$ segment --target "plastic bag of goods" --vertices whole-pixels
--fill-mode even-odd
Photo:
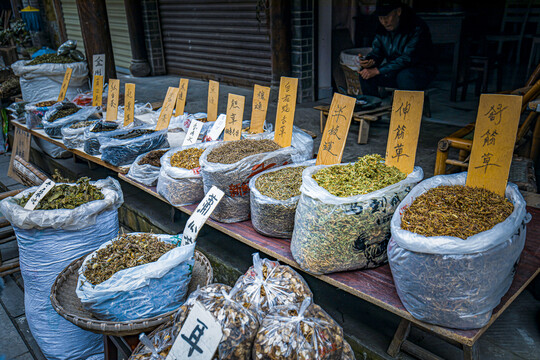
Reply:
[[[97,107],[84,107],[82,108],[68,101],[63,101],[52,106],[42,119],[43,127],[46,134],[53,138],[62,138],[62,134],[61,129],[65,126],[69,125],[75,122],[91,119],[97,119]]]
[[[139,155],[132,164],[126,176],[129,178],[147,186],[155,186],[157,182],[161,168],[161,157],[170,149],[158,149],[160,150],[155,150]]]
[[[153,129],[140,127],[138,128],[131,128],[127,133],[111,134],[98,138],[100,146],[101,159],[109,163],[114,166],[122,166],[131,164],[138,155],[153,150],[168,147],[167,138],[167,130],[157,131]]]
[[[84,150],[87,154],[92,155],[100,155],[100,143],[98,137],[103,136],[117,134],[125,132],[128,132],[128,130],[119,130],[119,124],[114,122],[100,121],[90,127],[85,129],[84,134]]]
[[[241,139],[255,139],[259,138],[262,134],[272,132],[273,125],[265,121],[263,125],[263,133],[254,133],[250,131],[250,126],[251,120],[242,120],[242,128]],[[207,128],[203,128],[203,131],[201,131],[202,140],[203,142],[212,141],[208,136],[209,133],[213,126]],[[222,141],[224,137],[223,131],[216,140]],[[295,130],[299,130],[298,128],[294,127]],[[215,124],[213,121],[211,124]]]
[[[301,304],[290,304],[275,308],[263,319],[254,341],[252,359],[258,359],[305,360],[309,359],[328,360],[341,360],[343,353],[343,329],[319,306],[311,302],[311,298],[307,298]]]
[[[51,359],[84,359],[103,352],[103,336],[83,330],[64,319],[53,309],[49,298],[52,285],[59,273],[65,269],[70,263],[87,253],[93,251],[118,233],[118,209],[123,202],[123,197],[119,183],[111,177],[103,180],[88,183],[88,179],[80,179],[77,184],[58,184],[41,200],[36,210],[26,210],[22,206],[37,189],[36,187],[25,190],[16,196],[0,201],[0,210],[13,226],[18,242],[21,273],[24,281],[25,311],[30,330],[46,358]],[[74,207],[70,209],[63,206]]]
[[[107,242],[85,259],[79,270],[79,279],[76,292],[84,307],[99,319],[114,321],[129,321],[157,316],[176,309],[184,303],[191,277],[194,261],[195,243],[187,244],[182,242],[182,235],[158,235],[147,233],[132,233],[121,235]]]
[[[279,264],[279,262],[266,259],[261,260],[259,254],[255,253],[253,256],[253,266],[249,268],[245,274],[240,277],[234,285],[235,295],[234,299],[245,307],[256,311],[260,320],[274,308],[283,305],[295,303],[300,303],[307,298],[312,298],[313,295],[309,287],[303,278],[289,266]]]
[[[51,100],[49,101],[41,101],[34,103],[29,103],[24,106],[25,114],[25,124],[29,129],[42,127],[42,118],[51,107],[58,102],[55,100]]]
[[[525,209],[526,204],[516,185],[508,183],[504,197],[483,189],[465,187],[466,172],[454,175],[436,176],[418,184],[400,204],[391,221],[392,236],[388,248],[389,262],[398,294],[405,308],[417,319],[446,327],[468,329],[483,327],[490,319],[492,312],[511,285],[516,266],[525,242],[526,224],[531,218]],[[433,201],[433,206],[426,205],[426,201]],[[439,223],[438,228],[428,228]]]
[[[23,60],[18,61],[11,65],[14,74],[20,77],[20,81],[22,96],[24,101],[33,102],[41,101],[44,99],[52,99],[58,97],[67,68],[71,68],[72,72],[68,89],[67,88],[66,98],[71,99],[75,97],[78,93],[87,91],[89,89],[88,84],[88,70],[86,62],[56,63],[44,63],[33,65],[29,65],[39,57],[31,61]]]
[[[178,206],[192,204],[198,202],[204,198],[204,190],[202,178],[200,174],[200,165],[199,160],[203,152],[213,143],[201,143],[169,150],[161,159],[161,169],[158,180],[157,187],[157,192],[173,205]]]
[[[176,117],[171,119],[171,123],[170,128],[178,127],[182,129],[184,132],[188,132],[189,129],[193,120],[196,120],[203,123],[203,126],[200,133],[199,137],[201,140],[203,135],[212,128],[216,121],[208,121],[206,113],[202,113],[189,114],[185,113],[184,115]]]
[[[85,138],[84,134],[86,129],[94,125],[98,120],[96,119],[94,120],[84,120],[75,122],[65,126],[61,128],[62,138],[64,145],[68,148],[72,149],[76,148],[83,147],[85,142]]]
[[[232,223],[247,220],[250,216],[250,202],[249,180],[258,173],[276,166],[305,161],[311,158],[313,147],[313,142],[310,136],[302,132],[293,132],[292,147],[281,148],[273,141],[274,133],[259,134],[257,139],[247,139],[224,143],[220,142],[213,145],[206,150],[200,160],[202,174],[205,193],[214,185],[226,193],[211,216],[215,220],[227,223]]]
[[[323,165],[310,167],[303,172],[301,195],[297,208],[294,228],[291,244],[291,251],[294,258],[305,271],[316,274],[320,274],[376,267],[387,261],[386,249],[390,234],[390,220],[399,203],[423,177],[422,169],[417,167],[407,176],[394,167],[385,166],[383,159],[378,155],[366,155],[354,163],[328,166]]]
[[[46,140],[40,138],[36,136],[32,138],[32,139],[41,150],[47,155],[55,159],[61,159],[68,158],[72,156],[71,152]]]
[[[296,209],[300,196],[300,188],[302,181],[302,172],[306,167],[315,165],[315,160],[311,160],[298,164],[293,164],[282,167],[270,169],[254,176],[249,182],[250,192],[251,220],[256,231],[266,236],[282,238],[291,238],[293,232]]]

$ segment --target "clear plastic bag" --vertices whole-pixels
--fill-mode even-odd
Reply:
[[[161,166],[154,166],[150,164],[139,164],[140,161],[146,156],[154,151],[161,151],[159,150],[153,150],[153,151],[139,155],[135,160],[131,166],[126,176],[129,178],[147,186],[155,186],[158,180],[159,174],[160,174]]]
[[[29,103],[24,106],[25,124],[29,129],[38,128],[43,126],[41,121],[43,117],[52,106],[36,106],[36,104],[41,102],[40,100],[39,102]],[[53,100],[56,102],[56,99]]]
[[[327,165],[308,167],[303,173],[303,182],[301,188],[301,195],[297,208],[295,223],[291,244],[292,255],[302,269],[314,274],[320,274],[376,267],[387,261],[386,249],[390,234],[390,220],[399,203],[423,177],[423,170],[418,167],[402,181],[382,189],[367,194],[348,197],[340,197],[332,195],[325,189],[319,186],[311,176]]]
[[[170,203],[174,206],[178,206],[192,204],[198,202],[204,198],[204,190],[202,178],[200,174],[200,167],[191,170],[172,166],[170,162],[173,155],[177,152],[190,148],[203,149],[209,147],[213,143],[202,143],[173,149],[169,150],[161,159],[161,169],[159,175],[157,186],[157,192],[162,196]]]
[[[129,321],[157,316],[176,309],[183,304],[191,278],[194,261],[195,243],[183,245],[181,235],[156,235],[160,241],[178,244],[178,246],[160,257],[157,261],[119,271],[107,280],[97,285],[92,285],[84,275],[88,262],[97,254],[95,252],[86,257],[79,271],[79,280],[77,284],[76,293],[84,307],[99,319],[115,321]],[[98,250],[105,247],[113,241],[114,239],[102,245]]]
[[[124,129],[119,129],[119,124],[114,122],[98,121],[95,125],[89,128],[85,129],[84,134],[84,150],[87,154],[92,155],[100,155],[100,146],[99,137],[102,136],[114,135],[128,132],[130,130]],[[98,128],[113,129],[108,131],[97,131]]]
[[[77,128],[72,128],[73,125],[79,123],[78,121],[71,124],[65,126],[61,128],[62,138],[64,145],[68,148],[73,149],[78,148],[84,146],[85,140],[85,136],[84,134],[86,129],[94,125],[98,120],[96,119],[86,126]],[[81,120],[84,121],[89,121],[87,120]]]
[[[252,359],[306,360],[310,359],[325,360],[341,360],[343,351],[343,329],[318,305],[312,303],[310,297],[299,304],[291,304],[273,309],[263,320],[254,341]]]
[[[261,320],[269,311],[278,306],[296,303],[301,303],[304,299],[313,297],[311,290],[303,278],[289,266],[279,264],[279,262],[266,259],[261,260],[259,254],[255,253],[253,256],[253,266],[248,269],[247,272],[238,279],[234,286],[234,290],[235,294],[234,299],[245,307],[255,310]]]
[[[344,340],[343,341],[343,348],[341,360],[356,360],[354,352],[352,348],[348,342]]]
[[[400,204],[391,221],[392,236],[388,248],[388,254],[390,266],[398,294],[405,308],[417,319],[442,326],[461,329],[470,329],[483,327],[489,321],[492,311],[511,285],[516,265],[524,246],[526,234],[526,224],[530,219],[530,215],[526,213],[525,202],[518,189],[514,184],[508,184],[505,195],[514,205],[514,210],[508,218],[491,229],[464,239],[446,236],[427,237],[401,229],[401,217],[405,207],[410,205],[416,198],[429,189],[443,185],[465,185],[466,173],[433,177],[418,184]]]
[[[98,119],[97,113],[98,111],[97,107],[87,107],[81,108],[75,113],[65,117],[56,119],[52,123],[47,120],[54,115],[68,104],[68,102],[61,102],[63,103],[58,103],[52,106],[49,111],[45,114],[42,120],[44,130],[46,134],[53,138],[62,138],[62,134],[61,129],[65,126],[69,125],[75,122],[90,119]]]
[[[266,236],[282,238],[291,238],[293,232],[295,215],[298,202],[300,198],[300,195],[284,200],[278,200],[264,195],[259,192],[256,187],[256,181],[261,175],[277,171],[286,168],[304,166],[311,166],[315,164],[315,160],[311,160],[306,162],[279,167],[263,172],[252,177],[249,183],[250,191],[250,207],[252,224],[256,231]]]

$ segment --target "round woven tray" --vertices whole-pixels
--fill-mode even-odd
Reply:
[[[172,319],[177,310],[171,311],[155,317],[131,321],[125,321],[119,322],[99,320],[94,317],[90,312],[84,309],[75,291],[78,279],[78,271],[84,260],[86,255],[74,261],[58,275],[51,289],[51,294],[50,298],[53,307],[62,317],[81,328],[92,332],[106,335],[121,336],[132,335],[151,331],[160,325]],[[210,262],[203,254],[196,250],[195,253],[195,264],[193,269],[192,278],[188,290],[188,295],[192,292],[196,290],[198,286],[204,286],[210,284],[213,279],[213,271]]]

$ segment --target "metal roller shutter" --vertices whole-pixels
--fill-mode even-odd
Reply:
[[[259,13],[260,23],[257,17],[257,0],[230,0],[226,1],[196,0],[159,0],[159,9],[167,71],[172,74],[176,74],[220,81],[235,85],[252,86],[253,84],[270,85],[272,76],[271,61],[271,49],[267,18],[264,12]]]

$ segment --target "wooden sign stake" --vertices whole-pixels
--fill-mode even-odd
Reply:
[[[172,114],[176,101],[178,94],[179,88],[169,87],[158,119],[157,125],[155,130],[163,130],[168,128]]]
[[[263,129],[266,118],[267,111],[270,91],[270,87],[266,87],[255,84],[254,87],[254,92],[252,110],[250,129],[250,133],[262,133],[264,129]]]
[[[93,95],[92,106],[101,107],[102,105],[103,82],[103,75],[95,75],[93,81]]]
[[[110,79],[109,84],[107,100],[106,121],[115,121],[117,118],[117,114],[119,102],[119,95],[120,81],[117,79]]]
[[[189,79],[182,79],[184,78],[180,79],[178,96],[177,99],[175,112],[175,116],[180,116],[184,114],[185,104],[186,104],[187,92],[189,81]]]
[[[224,141],[239,140],[241,137],[243,116],[245,100],[245,97],[243,96],[233,94],[229,94],[228,100],[227,111],[226,123],[224,131]]]
[[[68,89],[70,80],[72,73],[72,68],[67,68],[65,73],[62,85],[60,91],[57,101],[60,102],[64,100]]]
[[[131,83],[125,83],[125,95],[124,118],[124,124],[123,122],[124,127],[130,125],[134,120],[134,116],[135,94],[135,89],[136,85]]]
[[[216,121],[217,117],[218,108],[219,92],[219,82],[211,80],[209,82],[208,96],[207,111],[207,119],[209,122]]]
[[[275,126],[275,130],[274,141],[282,147],[288,147],[291,145],[292,137],[292,130],[293,126],[297,95],[298,79],[296,78],[281,77]]]
[[[25,131],[18,127],[14,127],[14,134],[13,147],[8,170],[8,176],[19,182],[21,181],[13,169],[13,162],[16,155],[18,155],[25,160],[29,161],[30,157],[31,141],[31,132]]]

